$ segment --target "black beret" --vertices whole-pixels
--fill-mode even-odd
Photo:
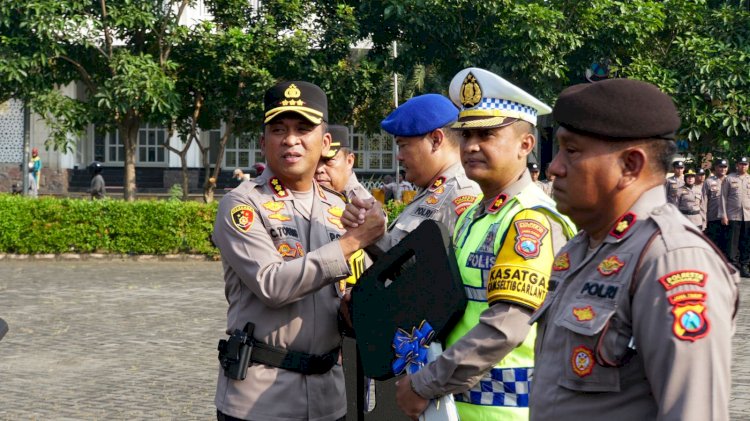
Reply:
[[[302,81],[290,81],[280,83],[266,91],[264,98],[264,106],[265,110],[264,119],[264,124],[268,123],[280,114],[288,112],[297,113],[315,125],[328,121],[328,111],[327,96],[320,87],[311,83]]]
[[[564,127],[587,134],[617,140],[660,138],[672,139],[680,126],[680,119],[676,108],[671,98],[652,84],[640,81],[627,79],[609,79],[598,82],[575,85],[564,90],[560,95],[553,109],[553,118]]]

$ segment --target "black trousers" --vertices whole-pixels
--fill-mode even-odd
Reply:
[[[729,221],[728,240],[728,258],[730,262],[743,272],[750,266],[750,221]]]
[[[708,221],[707,227],[705,231],[706,236],[723,252],[725,257],[729,260],[727,243],[728,245],[728,233],[729,227],[722,224],[720,220],[716,220],[712,221]]]
[[[226,415],[221,412],[217,409],[217,421],[244,421],[241,419],[237,418]],[[346,421],[346,417],[347,416],[343,417],[336,421]]]

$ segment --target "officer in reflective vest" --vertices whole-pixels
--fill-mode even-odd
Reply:
[[[534,128],[538,114],[547,114],[552,110],[539,100],[495,74],[479,68],[467,68],[455,75],[450,87],[451,100],[462,109],[454,128],[462,131],[461,157],[466,174],[480,185],[482,192],[477,201],[462,214],[457,223],[454,238],[458,263],[469,301],[464,315],[447,339],[447,349],[435,360],[416,373],[399,380],[397,400],[401,409],[413,419],[422,412],[430,399],[450,393],[455,395],[461,420],[528,420],[528,395],[533,363],[534,330],[529,324],[531,314],[544,300],[554,254],[573,234],[573,224],[556,212],[554,203],[532,180],[525,163],[536,143]]]

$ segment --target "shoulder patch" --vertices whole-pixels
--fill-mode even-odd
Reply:
[[[679,271],[675,271],[667,274],[659,278],[659,282],[663,285],[666,290],[670,290],[682,285],[696,285],[701,287],[705,286],[707,278],[707,274],[703,272],[695,270],[683,270]]]
[[[513,222],[517,231],[515,249],[516,253],[525,259],[532,259],[539,256],[543,238],[547,235],[549,229],[536,220],[530,219],[520,219]]]
[[[239,205],[231,209],[230,213],[232,221],[235,226],[240,232],[247,233],[251,228],[253,224],[254,220],[254,211],[252,207],[248,205]]]
[[[672,311],[674,318],[673,332],[678,339],[693,342],[708,335],[710,326],[707,317],[707,306],[702,302],[688,302],[674,305]]]
[[[455,211],[457,215],[460,215],[473,204],[476,199],[476,196],[470,195],[463,195],[455,198],[452,202],[455,207]]]

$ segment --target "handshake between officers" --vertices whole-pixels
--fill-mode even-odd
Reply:
[[[303,420],[331,421],[344,419],[346,415],[344,376],[339,357],[341,338],[339,331],[338,314],[341,298],[337,283],[351,275],[349,259],[384,234],[386,217],[377,203],[367,212],[366,221],[355,228],[344,230],[341,219],[346,199],[335,191],[324,188],[313,180],[320,159],[329,153],[331,137],[327,130],[328,116],[327,96],[318,86],[302,81],[282,82],[268,90],[264,97],[265,112],[261,145],[268,168],[258,177],[235,188],[220,201],[212,239],[220,250],[224,269],[225,293],[228,303],[227,328],[230,338],[220,342],[220,370],[215,398],[218,420],[292,421]]]

